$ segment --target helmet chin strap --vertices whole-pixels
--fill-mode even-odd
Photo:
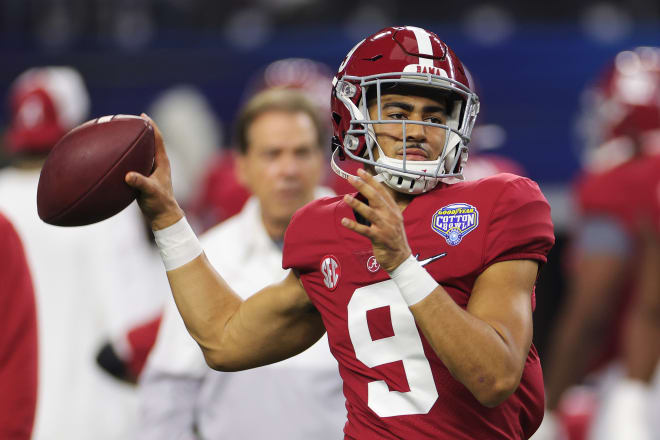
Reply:
[[[374,129],[373,124],[369,124],[367,128],[367,144],[370,145],[369,151],[373,150],[374,144],[378,150],[378,159],[375,160],[375,169],[377,178],[391,188],[399,192],[406,194],[419,194],[427,191],[435,187],[438,182],[437,178],[422,176],[403,172],[384,167],[379,167],[378,164],[386,165],[397,168],[403,168],[403,161],[398,159],[391,158],[387,156],[379,145]],[[437,168],[437,161],[407,161],[407,167],[416,171],[425,172],[425,170]]]
[[[440,182],[453,183],[461,179],[451,178],[450,179],[439,177],[427,176],[408,173],[384,167],[375,166],[377,174],[383,176],[383,181],[389,186],[397,191],[408,194],[418,194],[426,192],[434,188]],[[452,131],[448,130],[448,139],[440,159],[431,161],[406,161],[406,170],[428,173],[447,174],[454,168],[456,161],[461,139],[457,134]],[[375,139],[373,143],[377,146],[379,155],[376,163],[390,166],[399,169],[403,168],[403,160],[391,158],[385,154]]]
[[[432,189],[436,186],[439,180],[438,178],[413,174],[390,169],[384,167],[376,166],[375,169],[379,176],[382,176],[384,183],[393,189],[399,192],[409,194],[418,194],[423,193]],[[427,172],[434,170],[438,167],[438,161],[406,161],[406,168],[414,171]],[[399,168],[403,168],[403,160],[391,158],[386,155],[378,144],[376,143],[378,150],[378,158],[375,163]]]
[[[384,183],[396,191],[407,194],[421,194],[434,188],[439,182],[454,183],[463,179],[454,177],[447,178],[427,176],[413,174],[378,166],[378,164],[394,167],[403,168],[403,160],[387,157],[376,140],[372,131],[368,129],[368,133],[372,138],[373,143],[378,149],[379,156],[375,164],[376,180]],[[442,160],[443,164],[439,171],[444,172],[444,167],[453,167],[460,142],[460,136],[450,131],[447,147],[453,143],[453,147],[444,149]],[[436,170],[439,162],[435,161],[406,161],[407,169],[422,172],[432,172]],[[356,176],[345,171],[339,166],[337,157],[339,152],[339,147],[332,154],[330,162],[332,170],[338,175],[345,179]]]
[[[343,178],[347,180],[352,177],[357,179],[359,177],[347,172],[341,168],[337,162],[337,157],[340,149],[336,148],[334,152],[332,153],[330,162],[332,170],[338,175]],[[379,174],[373,177],[379,182],[383,182],[384,181],[383,177]]]

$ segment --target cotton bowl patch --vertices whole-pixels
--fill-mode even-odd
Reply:
[[[474,206],[464,203],[454,203],[441,208],[435,212],[432,218],[432,229],[439,234],[444,237],[449,245],[454,246],[458,245],[464,237],[478,226],[478,211]]]

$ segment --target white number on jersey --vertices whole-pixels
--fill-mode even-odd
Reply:
[[[390,391],[385,381],[373,381],[368,384],[368,405],[379,417],[386,417],[428,413],[438,398],[438,393],[436,389],[429,362],[425,356],[421,339],[412,314],[403,299],[395,283],[391,279],[356,289],[348,305],[348,330],[358,360],[371,368],[384,364],[401,360],[410,389],[406,392]],[[367,321],[367,311],[389,306],[394,336],[372,341]]]

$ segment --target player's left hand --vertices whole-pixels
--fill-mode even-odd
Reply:
[[[361,224],[350,218],[343,218],[341,222],[343,226],[370,239],[375,257],[383,269],[390,273],[412,254],[407,240],[401,211],[392,197],[376,178],[364,170],[358,169],[359,178],[350,177],[349,182],[369,201],[368,205],[349,194],[344,196],[344,201],[359,214],[370,222],[369,226]]]

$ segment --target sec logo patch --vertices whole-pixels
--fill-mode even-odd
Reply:
[[[326,287],[331,291],[335,290],[338,284],[341,273],[341,268],[337,259],[332,255],[325,255],[321,261],[320,270],[323,276],[323,281]]]

